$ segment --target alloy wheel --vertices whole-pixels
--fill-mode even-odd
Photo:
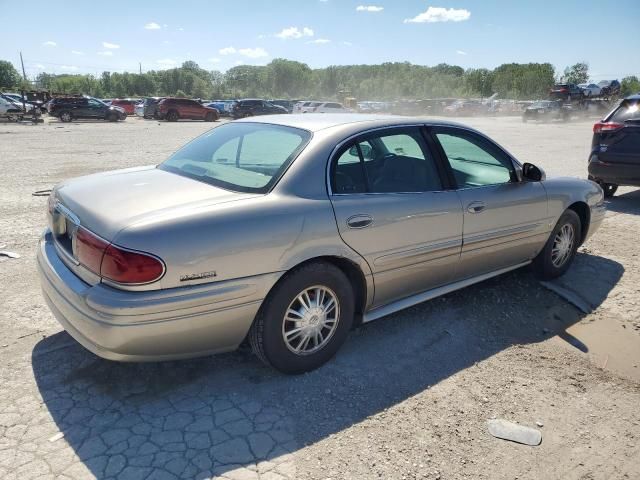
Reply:
[[[557,268],[561,268],[570,257],[572,253],[574,245],[575,234],[573,225],[567,223],[559,230],[555,236],[551,254],[551,258],[553,265]]]
[[[318,285],[307,288],[299,293],[290,304],[285,313],[282,325],[282,333],[285,344],[290,351],[297,355],[308,355],[318,351],[328,344],[336,330],[340,319],[340,307],[337,295],[330,289],[324,286]]]

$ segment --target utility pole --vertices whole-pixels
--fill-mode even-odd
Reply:
[[[22,54],[21,50],[20,52],[20,57],[22,69],[24,80],[26,81],[27,79],[25,71],[25,69]]]
[[[139,73],[142,74],[141,62],[139,62]]]

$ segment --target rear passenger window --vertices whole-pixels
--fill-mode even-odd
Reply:
[[[618,122],[622,123],[628,120],[640,120],[640,101],[630,101],[624,100],[616,110],[609,120],[611,122]]]
[[[442,190],[442,184],[435,160],[423,147],[423,141],[418,128],[398,131],[394,128],[394,133],[368,136],[342,153],[335,164],[333,189],[335,193],[403,193],[437,191]]]

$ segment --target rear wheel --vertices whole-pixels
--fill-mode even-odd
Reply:
[[[119,116],[117,113],[113,112],[108,115],[107,120],[110,122],[116,122],[119,120]]]
[[[604,183],[600,183],[601,188],[603,189],[604,195],[605,198],[609,198],[613,197],[616,192],[618,188],[618,185],[614,184]]]
[[[73,119],[73,115],[68,111],[64,111],[59,114],[60,121],[67,123],[72,121]]]
[[[177,112],[173,110],[171,111],[169,111],[166,115],[166,120],[169,122],[175,122],[177,121],[179,117]]]
[[[265,363],[284,373],[299,374],[318,368],[332,358],[345,340],[352,325],[354,313],[354,296],[350,282],[341,270],[330,264],[322,262],[305,265],[287,274],[271,292],[260,309],[249,333],[249,340],[255,354]]]
[[[537,255],[533,261],[533,268],[537,277],[543,280],[549,280],[563,275],[572,263],[580,241],[582,233],[582,227],[580,219],[574,210],[566,210],[560,218],[541,252]]]

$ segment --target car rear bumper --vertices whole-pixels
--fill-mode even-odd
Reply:
[[[76,276],[58,257],[48,229],[39,242],[37,264],[44,297],[53,314],[66,331],[91,352],[106,359],[120,361],[156,361],[194,357],[233,350],[243,341],[264,298],[281,274],[275,273],[222,282],[154,291],[135,292],[118,290],[102,284],[89,285]]]
[[[592,158],[588,167],[589,176],[596,181],[619,185],[640,186],[640,157],[637,164],[625,163],[605,163],[596,158]]]

